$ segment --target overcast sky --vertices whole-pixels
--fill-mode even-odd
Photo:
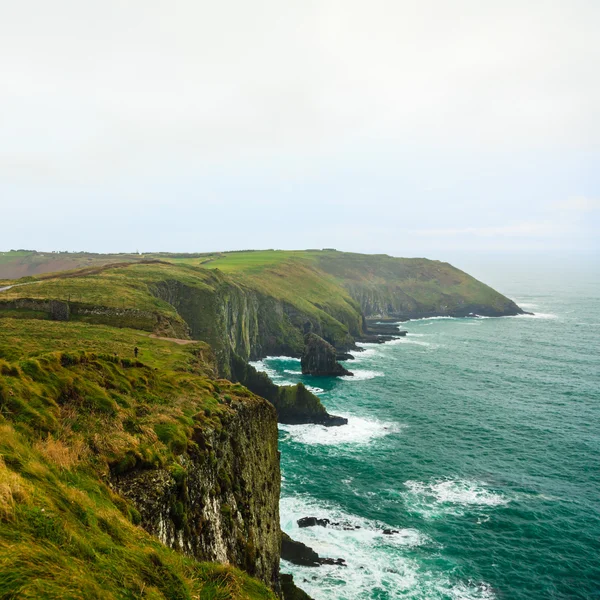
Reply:
[[[272,0],[206,2],[199,0],[0,1],[0,249],[21,248],[105,251],[202,251],[249,248],[292,248],[323,247],[447,259],[474,254],[598,256],[600,245],[600,1],[470,0]]]

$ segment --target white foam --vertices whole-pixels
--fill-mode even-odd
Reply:
[[[278,376],[277,372],[266,365],[263,360],[258,361],[249,361],[249,365],[255,368],[257,371],[266,373],[271,379]]]
[[[444,316],[435,316],[431,317],[425,317],[419,318],[409,319],[409,323],[411,321],[428,321],[432,320],[449,319],[457,319],[460,317]]]
[[[382,530],[393,528],[384,523],[359,517],[346,512],[336,505],[329,503],[321,503],[305,496],[289,497],[283,496],[280,504],[281,528],[294,539],[307,544],[323,557],[344,558],[348,566],[324,565],[318,569],[318,577],[314,579],[315,571],[309,567],[301,567],[282,561],[282,572],[293,572],[297,584],[317,600],[356,600],[373,597],[373,591],[379,596],[391,599],[408,598],[423,600],[438,600],[451,598],[458,600],[488,600],[494,597],[486,584],[474,585],[463,582],[451,582],[447,574],[420,567],[411,549],[432,542],[428,537],[414,528],[396,528],[397,534],[385,535]],[[298,528],[296,520],[306,515],[341,523],[342,527],[320,527]],[[353,528],[344,531],[343,526]]]
[[[350,366],[367,358],[371,358],[380,354],[376,349],[379,344],[371,344],[357,343],[357,347],[358,346],[365,349],[361,352],[357,352],[353,354],[354,360],[345,363]]]
[[[346,414],[339,415],[348,418],[348,423],[342,426],[326,427],[322,425],[312,424],[293,425],[279,424],[280,429],[288,434],[290,439],[296,442],[313,445],[333,445],[348,444],[361,445],[368,444],[374,440],[401,431],[402,426],[396,423],[373,420]]]
[[[472,508],[495,507],[508,504],[509,500],[501,494],[489,490],[484,483],[460,479],[455,480],[447,479],[430,483],[408,480],[404,484],[408,490],[401,494],[405,501],[408,509],[430,518],[448,514],[460,515]]]
[[[302,359],[293,357],[285,356],[268,356],[262,360],[273,361],[287,361],[296,362],[300,363]]]
[[[353,374],[352,376],[348,375],[340,377],[341,380],[348,381],[360,381],[369,380],[377,377],[386,376],[383,372],[379,371],[367,370],[358,370],[350,369]]]
[[[295,375],[302,375],[302,371],[300,370],[291,370],[288,369],[284,370],[284,373]]]
[[[509,317],[518,318],[522,318],[545,319],[559,319],[558,315],[550,313],[536,313],[532,314],[526,314],[512,315]]]
[[[424,347],[431,349],[436,349],[441,347],[441,344],[438,344],[415,339],[412,339],[416,336],[412,336],[408,337],[397,338],[386,343],[390,345],[400,345],[409,344],[416,345]]]
[[[324,389],[322,388],[317,387],[308,385],[305,385],[305,388],[309,391],[314,394],[321,394],[326,393]]]

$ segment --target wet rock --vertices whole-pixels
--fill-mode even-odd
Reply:
[[[332,376],[353,375],[336,361],[337,354],[335,348],[322,338],[312,332],[305,336],[305,345],[301,360],[302,373],[307,374],[321,376]]]
[[[321,558],[320,560],[320,564],[335,565],[337,565],[347,567],[346,562],[344,559],[340,558],[335,559],[331,558]]]
[[[321,564],[321,560],[317,552],[303,543],[294,540],[284,532],[282,532],[281,558],[299,566],[318,566]]]
[[[292,574],[288,574],[280,573],[280,579],[282,595],[284,600],[312,600],[312,598],[304,591],[296,586],[294,582]],[[303,579],[306,583],[307,579]]]
[[[385,535],[391,535],[401,533],[397,530],[389,529],[384,529],[382,533]]]
[[[330,520],[326,518],[321,519],[316,517],[305,517],[298,520],[297,521],[298,526],[302,528],[315,526],[319,526],[326,527],[330,524]]]
[[[336,355],[336,359],[339,363],[341,361],[354,360],[355,358],[352,354],[348,353],[339,353]]]

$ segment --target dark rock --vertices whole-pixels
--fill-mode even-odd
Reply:
[[[401,533],[397,530],[389,529],[384,529],[382,533],[386,535],[389,535]]]
[[[331,558],[322,558],[318,560],[320,560],[320,564],[335,565],[336,565],[347,567],[346,562],[344,559],[340,558],[335,559]]]
[[[280,573],[280,580],[282,595],[284,600],[312,600],[312,598],[304,591],[296,586],[294,582],[292,574],[288,574]]]
[[[69,303],[56,300],[52,300],[50,303],[50,319],[58,321],[69,321],[70,313]]]
[[[353,375],[336,361],[337,354],[335,348],[322,338],[312,332],[305,336],[305,346],[301,361],[302,373],[306,374],[322,376],[332,376]]]
[[[318,554],[311,548],[300,542],[294,540],[284,532],[282,532],[281,558],[299,566],[319,566],[321,560]]]
[[[311,423],[329,426],[338,426],[347,424],[348,420],[345,418],[329,414],[317,396],[311,392],[301,383],[294,386],[278,386],[272,382],[266,373],[260,372],[234,353],[231,364],[232,380],[240,382],[254,393],[266,399],[274,405],[277,412],[278,422],[288,424],[302,424]]]
[[[339,353],[336,355],[336,359],[338,362],[341,361],[354,360],[355,357],[352,354],[348,353]]]
[[[326,527],[330,524],[330,520],[325,518],[321,519],[316,517],[305,517],[298,520],[297,521],[298,526],[302,528],[306,527],[319,526]]]

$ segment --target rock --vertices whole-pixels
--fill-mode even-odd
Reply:
[[[302,543],[294,540],[284,532],[282,532],[281,558],[299,566],[319,566],[321,560],[318,554],[313,549]]]
[[[348,420],[342,417],[332,415],[328,413],[318,397],[311,392],[301,383],[294,386],[277,386],[270,379],[266,373],[260,372],[236,355],[233,355],[231,367],[233,380],[240,382],[254,393],[266,399],[274,405],[277,412],[278,422],[288,424],[299,424],[312,423],[327,426],[338,426],[347,424]]]
[[[389,535],[401,533],[397,530],[389,529],[384,529],[382,533],[386,535]]]
[[[316,517],[305,517],[298,520],[297,521],[298,526],[302,528],[306,527],[319,526],[326,527],[330,524],[330,520],[326,518],[321,519]]]
[[[70,315],[69,303],[55,300],[50,301],[50,319],[58,321],[69,321]]]
[[[355,358],[352,354],[348,353],[339,353],[336,355],[336,359],[338,362],[341,361],[354,360]]]
[[[312,332],[305,336],[305,345],[301,360],[302,373],[307,374],[321,376],[332,376],[353,375],[336,361],[337,354],[335,348],[322,338]]]
[[[312,600],[312,598],[304,591],[296,586],[294,582],[292,574],[288,574],[280,573],[280,579],[282,595],[284,600]]]
[[[320,560],[320,564],[337,565],[347,567],[346,562],[344,559],[340,558],[335,559],[331,558],[321,558]]]

